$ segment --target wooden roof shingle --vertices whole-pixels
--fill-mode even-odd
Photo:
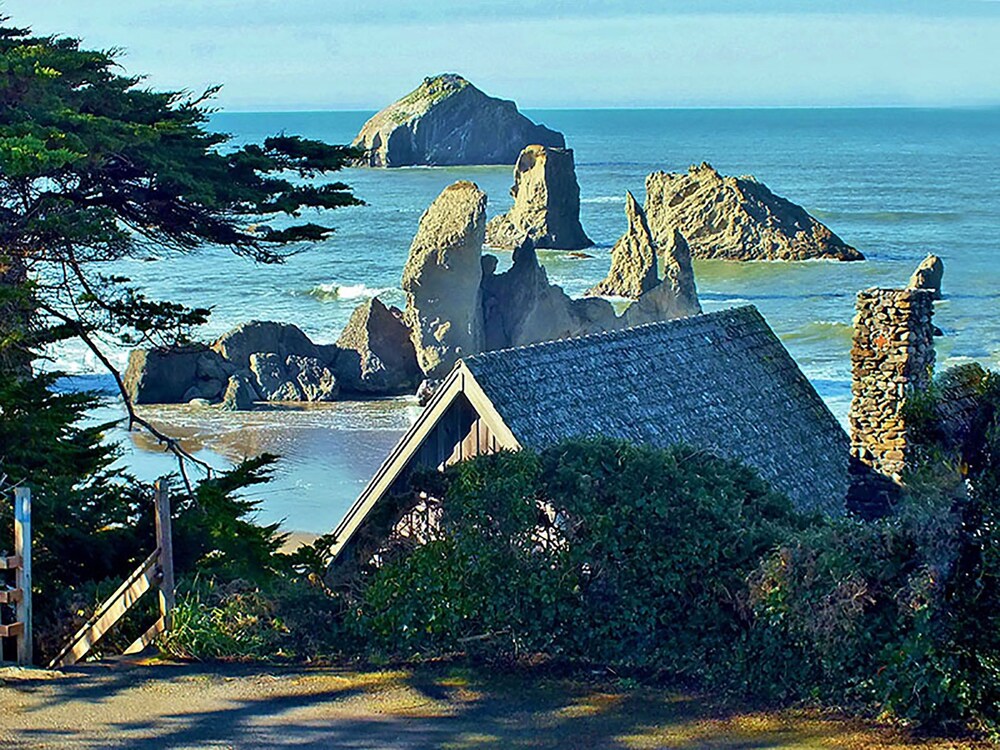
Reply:
[[[600,435],[664,447],[681,442],[750,464],[777,489],[787,494],[798,508],[842,513],[848,485],[849,437],[755,307],[747,306],[661,323],[475,355],[462,360],[511,432],[523,447],[541,448],[568,438]]]

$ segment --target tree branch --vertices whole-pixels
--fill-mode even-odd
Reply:
[[[181,445],[180,441],[165,434],[137,413],[128,394],[123,378],[118,370],[100,348],[80,322],[45,304],[39,304],[40,308],[71,327],[113,377],[124,403],[128,419],[128,431],[132,431],[136,425],[143,428],[163,445],[165,450],[174,454],[178,461],[179,470],[187,491],[194,497],[194,489],[187,471],[186,461],[190,461],[203,469],[210,479],[213,473],[213,467],[205,461],[194,456]]]

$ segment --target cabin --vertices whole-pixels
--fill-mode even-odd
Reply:
[[[850,441],[846,433],[758,311],[752,305],[660,323],[480,354],[460,360],[334,531],[336,561],[371,554],[371,540],[388,535],[401,519],[400,513],[375,512],[382,500],[403,490],[412,471],[443,468],[476,455],[525,448],[540,449],[572,437],[605,436],[661,447],[682,443],[749,464],[801,509],[836,514],[843,512],[848,489]],[[428,523],[433,523],[431,507],[412,509]],[[420,536],[415,526],[407,533]]]

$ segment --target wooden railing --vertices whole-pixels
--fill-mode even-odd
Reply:
[[[151,643],[159,634],[169,630],[175,601],[175,591],[170,501],[168,487],[162,479],[155,485],[156,549],[125,580],[113,594],[98,607],[96,611],[49,664],[50,668],[71,666],[86,656],[90,651],[145,593],[155,586],[159,591],[159,619],[125,650],[126,654],[139,652]]]
[[[17,664],[26,666],[32,664],[32,621],[31,550],[31,490],[23,486],[15,489],[14,526],[14,556],[0,557],[0,571],[15,571],[15,583],[13,589],[0,590],[0,604],[15,605],[15,621],[4,625],[0,618],[0,661],[2,661],[2,639],[13,638],[17,640]]]

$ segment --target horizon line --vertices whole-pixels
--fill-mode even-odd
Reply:
[[[521,111],[656,111],[761,110],[958,110],[985,110],[1000,109],[1000,101],[991,103],[959,104],[851,104],[724,105],[651,105],[563,106],[557,107],[535,106],[517,107]],[[230,108],[221,107],[210,114],[307,114],[330,113],[376,113],[385,108],[318,108],[314,107],[265,109],[236,107]]]

